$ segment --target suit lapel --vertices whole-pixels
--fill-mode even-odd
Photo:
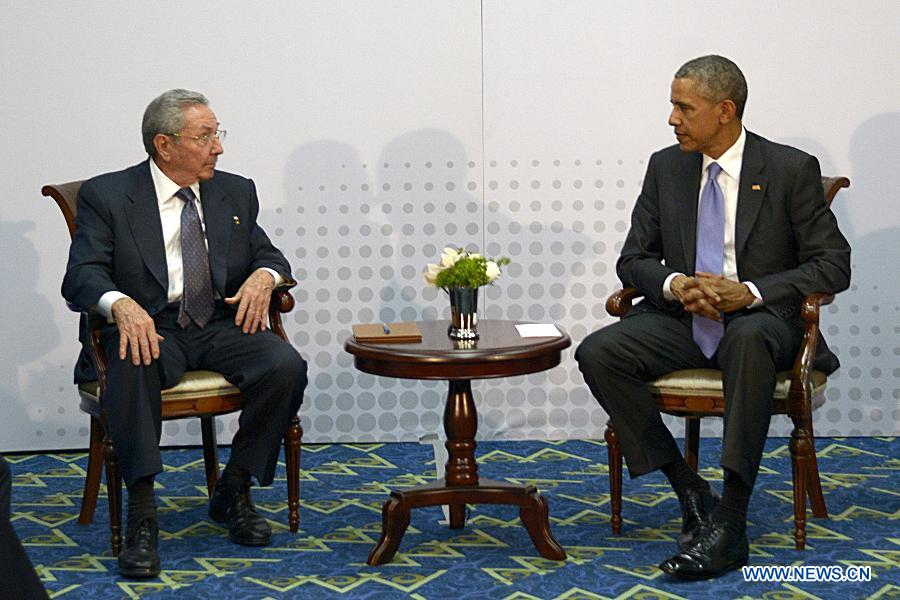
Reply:
[[[678,165],[679,172],[674,174],[675,196],[674,200],[678,205],[680,236],[683,244],[684,266],[687,272],[693,273],[696,256],[696,233],[698,206],[700,186],[700,173],[702,165],[702,155],[698,153],[690,153],[683,156]]]
[[[232,226],[232,211],[228,196],[213,180],[200,183],[201,202],[203,209],[203,216],[209,252],[210,265],[213,284],[221,297],[225,297],[228,251]]]
[[[742,252],[759,214],[766,192],[768,180],[764,173],[764,163],[759,142],[755,135],[748,132],[743,155],[738,196],[735,229],[735,248],[736,260],[739,266]]]
[[[145,162],[138,170],[134,185],[128,194],[129,204],[125,210],[131,231],[142,258],[149,271],[162,287],[165,294],[168,289],[168,274],[158,202],[148,163]]]

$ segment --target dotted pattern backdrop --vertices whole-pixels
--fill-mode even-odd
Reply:
[[[376,378],[356,372],[342,346],[354,322],[447,318],[447,301],[442,292],[424,288],[420,274],[446,244],[460,244],[515,261],[480,298],[484,317],[558,322],[577,345],[591,331],[608,323],[604,300],[618,285],[613,269],[650,152],[673,141],[667,119],[670,75],[682,59],[717,50],[736,60],[751,80],[748,128],[816,154],[826,174],[850,176],[853,186],[838,195],[835,213],[853,248],[853,286],[823,312],[823,332],[844,365],[830,380],[826,403],[813,420],[818,436],[900,434],[900,286],[892,268],[900,254],[900,220],[885,180],[900,149],[900,87],[869,58],[871,43],[897,37],[883,12],[833,5],[826,14],[809,0],[773,7],[735,6],[729,29],[721,29],[718,16],[660,3],[651,12],[631,3],[572,3],[422,0],[403,3],[348,3],[337,11],[300,3],[264,9],[235,3],[219,26],[221,39],[251,40],[252,44],[221,44],[207,62],[176,64],[143,61],[163,41],[184,56],[206,52],[207,40],[164,27],[134,32],[132,12],[80,6],[77,12],[22,4],[1,42],[17,50],[17,62],[3,74],[13,90],[79,89],[64,103],[55,94],[11,94],[3,106],[10,115],[41,113],[47,120],[8,119],[10,140],[3,197],[15,204],[2,226],[5,293],[0,369],[3,450],[86,447],[88,419],[79,412],[70,373],[77,346],[75,319],[58,296],[68,242],[57,208],[36,193],[43,183],[81,178],[143,159],[137,137],[105,133],[131,131],[148,98],[175,84],[206,92],[231,135],[221,167],[254,177],[261,195],[260,222],[293,263],[298,305],[285,324],[292,341],[310,362],[311,381],[301,414],[308,442],[413,440],[440,430],[446,384]],[[476,384],[481,438],[601,437],[606,419],[584,384],[572,359],[573,347],[554,370],[522,378]],[[198,6],[141,7],[146,22],[196,21]],[[179,420],[164,424],[164,445],[199,443],[199,423]],[[87,39],[71,24],[103,21],[127,37]],[[819,36],[784,36],[781,23],[812,23]],[[227,444],[238,420],[218,419],[220,441]],[[94,86],[81,86],[85,63],[105,65],[92,73]],[[27,34],[38,27],[59,43],[49,45]],[[697,41],[672,33],[688,28],[708,32]],[[788,420],[775,419],[770,433],[787,435]],[[707,419],[701,434],[718,435],[720,423]],[[265,23],[262,36],[247,32],[247,21]],[[811,96],[828,99],[811,108],[796,100]],[[252,86],[233,85],[254,73]],[[783,56],[797,58],[785,71]],[[70,152],[86,143],[91,153]],[[845,28],[848,19],[866,27]]]
[[[620,285],[613,270],[645,169],[644,160],[592,158],[562,160],[551,158],[489,160],[482,165],[468,158],[459,143],[444,132],[422,131],[397,138],[374,164],[365,163],[341,145],[316,143],[295,151],[287,170],[286,203],[274,211],[273,237],[295,263],[298,304],[288,325],[293,341],[311,364],[311,380],[302,416],[307,442],[416,440],[440,430],[447,384],[376,377],[356,371],[342,347],[353,323],[448,318],[448,302],[442,291],[424,287],[421,277],[426,262],[436,261],[443,244],[462,244],[491,256],[509,256],[512,260],[499,281],[482,292],[481,310],[483,317],[559,323],[569,332],[575,342],[556,369],[523,377],[476,382],[480,438],[599,438],[608,420],[587,389],[571,355],[579,341],[594,329],[611,322],[604,309],[605,298]],[[889,353],[897,357],[896,328],[882,326],[877,305],[864,311],[849,292],[824,312],[825,329],[832,347],[846,365],[833,377],[826,407],[815,414],[816,429],[821,435],[892,434],[898,418],[898,370],[888,371],[882,363]],[[703,422],[702,435],[720,435],[721,421],[710,419]],[[790,421],[773,419],[772,435],[789,435]],[[675,433],[683,431],[680,421],[666,417]],[[884,343],[895,343],[890,353],[881,351]]]

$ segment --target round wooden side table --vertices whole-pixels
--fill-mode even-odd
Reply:
[[[449,381],[449,391],[444,413],[444,427],[447,438],[446,446],[449,455],[444,479],[410,489],[392,492],[382,511],[382,537],[368,557],[368,565],[380,565],[392,559],[409,524],[411,509],[425,506],[450,505],[450,528],[459,529],[465,526],[465,505],[483,503],[519,505],[522,522],[541,556],[554,560],[566,560],[565,552],[550,532],[548,504],[534,485],[516,485],[480,478],[475,458],[477,414],[471,388],[471,380],[515,376],[543,371],[559,364],[562,350],[571,345],[571,339],[563,332],[561,337],[522,338],[515,328],[516,322],[507,320],[483,320],[478,323],[479,339],[470,341],[454,341],[447,336],[448,320],[416,322],[422,336],[421,343],[360,343],[351,337],[345,344],[345,350],[354,356],[355,365],[359,370],[376,375],[401,378]]]

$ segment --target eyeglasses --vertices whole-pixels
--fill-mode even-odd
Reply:
[[[173,133],[165,134],[175,137],[194,140],[203,146],[207,145],[214,139],[218,140],[220,143],[224,143],[226,137],[227,131],[223,129],[217,129],[215,132],[198,136],[187,136],[177,133]]]

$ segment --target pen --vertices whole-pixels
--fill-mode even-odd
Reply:
[[[384,325],[383,323],[383,330],[384,334],[389,335],[390,335],[391,331],[389,326],[385,323]]]

